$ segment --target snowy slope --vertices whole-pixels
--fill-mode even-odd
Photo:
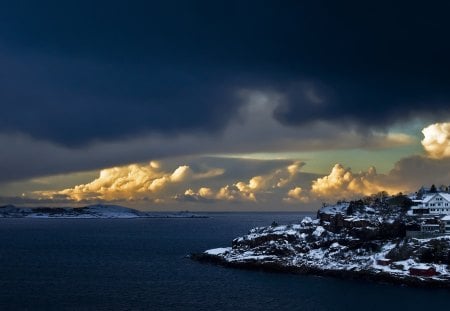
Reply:
[[[133,218],[145,216],[145,214],[136,210],[129,208],[121,206],[115,205],[104,205],[98,204],[100,205],[92,205],[85,207],[83,212],[87,215],[100,218]]]

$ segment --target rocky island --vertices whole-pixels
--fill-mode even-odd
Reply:
[[[324,206],[318,211],[316,220],[306,217],[297,224],[281,225],[274,223],[270,226],[251,229],[249,233],[232,241],[231,247],[211,249],[199,254],[194,254],[190,257],[199,261],[213,263],[231,267],[316,275],[369,280],[415,286],[450,288],[450,236],[446,231],[422,232],[421,228],[432,219],[439,221],[442,216],[411,214],[411,208],[415,201],[401,194],[394,197],[381,199],[372,197],[350,202],[342,202],[329,206]]]

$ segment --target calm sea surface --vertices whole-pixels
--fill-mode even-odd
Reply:
[[[0,310],[243,310],[435,310],[446,309],[450,304],[450,291],[418,289],[371,283],[309,276],[303,276],[238,270],[197,263],[186,258],[187,254],[221,246],[229,246],[232,238],[246,233],[251,227],[269,225],[275,220],[279,223],[293,223],[306,214],[294,213],[213,213],[209,219],[132,219],[128,220],[50,219],[0,219]]]

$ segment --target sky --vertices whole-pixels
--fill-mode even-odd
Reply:
[[[414,192],[422,185],[450,185],[450,78],[449,3],[445,1],[223,1],[49,1],[17,1],[0,3],[0,198],[0,204],[52,206],[77,206],[108,202],[146,210],[251,211],[316,210],[324,202],[355,198],[383,191],[393,194]]]

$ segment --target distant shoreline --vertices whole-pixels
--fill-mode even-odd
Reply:
[[[101,204],[82,207],[56,207],[52,208],[48,207],[37,207],[33,208],[23,207],[17,207],[13,205],[0,206],[0,218],[23,218],[46,219],[119,219],[152,218],[158,218],[162,219],[169,218],[173,219],[176,218],[208,218],[208,216],[195,214],[188,211],[182,211],[174,213],[157,214],[154,212],[144,212],[123,206],[113,205],[104,205]]]

